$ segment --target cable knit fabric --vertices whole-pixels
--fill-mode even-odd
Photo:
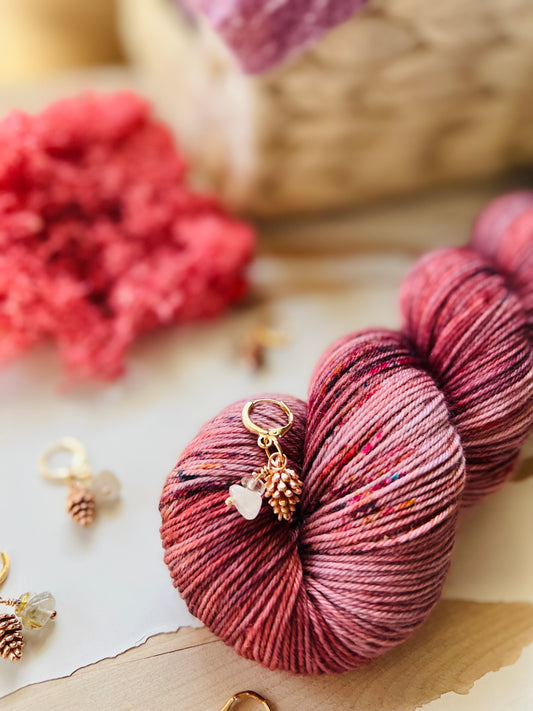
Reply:
[[[235,55],[244,70],[250,73],[262,72],[295,55],[320,38],[325,32],[348,19],[353,13],[365,4],[366,0],[189,0],[187,6],[204,14],[212,25]]]
[[[160,504],[165,559],[175,585],[193,613],[240,654],[271,668],[309,674],[338,672],[359,667],[407,639],[427,617],[438,599],[450,564],[459,512],[501,487],[510,476],[522,446],[533,428],[533,193],[521,194],[498,199],[477,219],[469,247],[435,251],[422,259],[401,286],[402,331],[372,330],[343,337],[326,351],[312,375],[307,403],[288,395],[269,395],[285,401],[294,412],[295,424],[282,441],[290,465],[305,483],[299,504],[292,522],[278,522],[267,504],[251,522],[223,504],[229,487],[262,465],[265,456],[241,421],[242,400],[229,406],[205,425],[184,451],[165,484]],[[276,406],[263,404],[255,419],[266,429],[280,423]]]

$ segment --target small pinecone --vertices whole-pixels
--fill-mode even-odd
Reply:
[[[94,494],[87,488],[75,482],[71,487],[66,502],[66,510],[74,521],[79,525],[83,527],[87,527],[93,523],[95,516],[95,511],[96,507]]]
[[[298,495],[301,494],[303,483],[295,472],[291,469],[283,467],[273,469],[265,481],[266,488],[265,495],[269,499],[269,503],[279,520],[290,520],[300,499]]]
[[[19,619],[13,614],[8,613],[0,615],[0,655],[5,659],[12,661],[19,661],[22,656],[24,644],[24,640],[22,630],[22,625]]]

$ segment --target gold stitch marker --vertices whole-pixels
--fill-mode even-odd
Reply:
[[[246,698],[250,698],[260,702],[266,711],[272,711],[271,707],[265,699],[261,696],[255,692],[247,690],[249,691],[243,691],[233,695],[226,703],[222,708],[221,711],[230,711],[234,703],[240,699]]]
[[[254,471],[250,477],[244,477],[239,484],[232,485],[229,489],[230,496],[225,500],[227,505],[234,505],[244,518],[251,520],[256,518],[261,508],[263,494],[269,499],[269,503],[278,519],[289,521],[294,513],[302,491],[303,483],[294,470],[287,467],[287,458],[281,448],[279,441],[293,426],[294,416],[288,405],[282,401],[268,398],[263,398],[246,402],[242,410],[242,420],[246,429],[258,436],[258,446],[264,450],[267,456],[267,463],[258,471]],[[258,404],[268,402],[277,405],[287,416],[287,423],[275,428],[266,429],[256,424],[252,419],[253,410]]]
[[[14,608],[14,613],[0,613],[0,657],[12,661],[21,661],[24,645],[23,629],[38,629],[45,626],[49,621],[55,619],[57,614],[55,610],[55,599],[48,591],[38,594],[27,592],[17,598],[0,598],[0,604]],[[0,552],[0,559],[2,566],[0,573],[0,584],[6,580],[10,567],[9,556],[4,552]]]
[[[39,460],[39,468],[42,475],[46,479],[68,483],[70,487],[66,502],[66,510],[76,524],[82,527],[87,527],[93,523],[98,505],[114,505],[120,497],[120,483],[117,478],[112,472],[105,470],[95,477],[88,463],[87,451],[81,442],[72,437],[65,437],[46,448]],[[56,454],[65,452],[72,456],[69,466],[52,467],[50,461]]]
[[[8,554],[5,552],[0,551],[0,561],[2,565],[0,572],[0,586],[7,578],[9,573],[10,565],[10,560]]]

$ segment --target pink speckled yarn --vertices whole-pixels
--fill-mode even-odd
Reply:
[[[322,356],[310,383],[308,404],[286,395],[273,395],[286,401],[295,413],[295,427],[283,438],[283,449],[306,484],[297,516],[290,524],[279,523],[265,504],[256,520],[248,521],[223,505],[228,487],[263,463],[264,455],[240,420],[241,401],[229,406],[203,427],[198,436],[187,446],[165,485],[161,500],[162,538],[171,577],[192,612],[237,652],[268,667],[309,674],[338,672],[356,668],[405,640],[424,621],[438,599],[450,564],[460,506],[470,506],[504,483],[533,424],[533,193],[503,197],[488,207],[476,222],[470,247],[437,251],[423,258],[407,278],[401,290],[403,332],[373,330],[347,336],[336,343]],[[262,406],[263,423],[280,422],[274,406]]]
[[[366,0],[178,0],[181,4],[204,14],[232,51],[245,71],[251,73],[262,72],[303,50],[330,29],[343,22],[365,4]]]

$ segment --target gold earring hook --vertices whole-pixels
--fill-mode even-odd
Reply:
[[[2,565],[0,572],[0,586],[7,578],[9,573],[10,565],[10,560],[8,554],[0,551],[0,561]]]
[[[242,412],[242,420],[245,427],[251,432],[265,438],[281,438],[290,430],[293,425],[294,417],[293,413],[287,404],[282,401],[269,398],[261,398],[246,403],[243,407]],[[251,414],[256,405],[262,402],[269,402],[279,406],[288,417],[288,422],[283,426],[276,428],[272,428],[268,430],[261,427],[254,423],[251,418]]]
[[[267,701],[261,696],[255,692],[247,690],[249,691],[243,691],[233,695],[226,703],[222,708],[221,711],[229,711],[233,705],[238,699],[245,698],[251,698],[261,703],[266,711],[272,711],[272,710]]]

